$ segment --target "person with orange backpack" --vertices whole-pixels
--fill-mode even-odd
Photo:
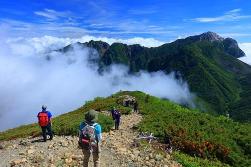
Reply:
[[[52,127],[52,115],[49,111],[45,110],[47,109],[47,106],[43,105],[42,107],[42,111],[38,113],[37,118],[38,116],[38,123],[42,130],[43,141],[46,142],[47,138],[47,133],[50,137],[49,140],[52,140],[53,136],[52,131],[51,125]]]

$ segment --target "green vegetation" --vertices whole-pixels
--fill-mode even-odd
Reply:
[[[64,114],[61,115],[57,117],[53,118],[53,130],[55,134],[60,135],[77,135],[78,133],[78,128],[80,124],[84,119],[84,113],[91,109],[93,109],[97,111],[103,111],[110,110],[114,107],[115,107],[120,110],[122,114],[128,114],[131,112],[131,108],[122,106],[123,105],[119,105],[120,99],[112,96],[108,98],[104,98],[98,97],[96,98],[92,101],[88,101],[85,105],[74,111]],[[41,132],[40,133],[41,130],[39,126],[35,123],[35,124],[26,125],[18,127],[19,128],[10,129],[4,132],[0,132],[0,141],[3,140],[8,140],[22,137],[33,136],[38,136]],[[102,125],[102,129],[106,132],[110,130],[113,125],[113,121],[111,117],[100,113],[98,116],[98,122]]]
[[[130,95],[135,97],[139,104],[139,109],[143,117],[142,122],[135,128],[141,131],[153,132],[155,136],[159,138],[161,142],[165,143],[167,139],[171,139],[173,148],[180,151],[175,151],[173,155],[175,159],[183,165],[188,167],[211,166],[215,167],[226,166],[246,167],[251,165],[251,123],[238,123],[224,116],[214,116],[195,110],[182,107],[169,101],[148,95],[141,92],[119,92],[107,98],[96,98],[92,101],[88,101],[85,105],[76,110],[54,118],[53,125],[55,133],[63,135],[76,135],[79,124],[83,119],[83,114],[91,108],[100,111],[109,110],[114,106],[121,110],[123,114],[130,114],[131,108],[122,106],[122,95]],[[31,135],[38,135],[40,130],[37,124],[33,124],[23,126],[0,133],[0,140],[7,140],[19,137],[23,137]],[[104,131],[109,131],[113,124],[111,117],[101,114],[99,116],[99,122],[102,124]]]
[[[246,86],[243,86],[243,90],[240,94],[240,96],[241,98],[230,106],[231,113],[230,113],[232,118],[233,118],[236,120],[244,122],[250,122],[251,116],[251,80],[251,75],[247,76],[240,79],[240,83],[243,83],[241,84]]]
[[[251,96],[251,80],[249,76],[251,76],[251,67],[248,65],[238,60],[237,58],[243,56],[244,54],[238,47],[237,43],[235,40],[228,38],[220,40],[210,40],[213,33],[209,32],[201,35],[189,37],[185,39],[180,39],[171,43],[165,44],[161,46],[153,48],[148,48],[137,45],[128,45],[119,43],[115,43],[110,46],[106,43],[101,41],[91,41],[88,43],[82,44],[97,49],[101,57],[97,61],[100,67],[99,71],[101,72],[108,66],[115,64],[122,64],[129,67],[129,73],[136,73],[141,70],[145,70],[149,72],[164,71],[165,73],[176,72],[177,74],[177,78],[181,78],[188,82],[191,91],[195,93],[199,100],[197,102],[197,108],[201,110],[206,111],[215,115],[225,115],[229,114],[232,119],[242,122],[249,122],[251,119],[250,103],[248,102]],[[67,52],[68,45],[65,49]]]
[[[196,157],[192,157],[186,154],[179,152],[174,152],[174,154],[173,154],[176,161],[183,165],[185,167],[229,167],[229,165],[221,163],[221,162],[217,160],[213,160],[203,159]]]
[[[249,166],[251,163],[250,155],[251,145],[251,124],[242,124],[235,122],[227,117],[221,116],[216,117],[196,110],[191,110],[182,107],[171,102],[137,92],[133,92],[132,95],[136,97],[139,102],[140,110],[145,117],[138,127],[140,131],[149,131],[154,133],[154,135],[160,138],[162,142],[165,142],[167,138],[171,138],[173,147],[191,156],[212,161],[216,160],[233,166]],[[184,161],[184,163],[188,163],[192,160],[183,156],[178,156],[180,160]],[[200,162],[197,163],[206,163],[206,161]]]
[[[53,130],[54,134],[59,135],[77,135],[78,133],[78,128],[80,124],[84,119],[84,112],[88,111],[89,110],[85,108],[81,108],[75,111],[55,117],[53,120]],[[40,135],[41,131],[40,126],[36,123],[33,124],[21,126],[17,128],[6,130],[8,131],[2,132],[0,134],[0,141],[5,140],[9,140],[23,137],[32,136],[36,136]],[[98,122],[101,124],[104,131],[109,131],[113,125],[113,122],[111,118],[103,114],[99,114],[98,117]]]

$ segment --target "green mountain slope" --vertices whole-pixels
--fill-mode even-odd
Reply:
[[[208,32],[203,34],[182,39],[154,48],[148,48],[137,45],[128,45],[120,43],[113,43],[110,47],[107,43],[100,41],[91,41],[87,43],[79,44],[81,45],[94,48],[99,52],[100,56],[96,61],[99,65],[99,71],[101,72],[111,65],[114,64],[123,64],[129,67],[129,73],[135,73],[141,70],[145,70],[149,72],[162,71],[169,73],[173,71],[177,73],[177,77],[181,77],[187,81],[192,92],[196,93],[197,99],[197,106],[202,110],[218,114],[229,114],[233,118],[242,121],[250,121],[250,109],[248,112],[249,105],[244,99],[251,96],[249,89],[247,89],[249,82],[243,81],[248,79],[251,74],[251,66],[248,65],[236,59],[245,55],[243,51],[238,46],[237,42],[229,37],[225,39],[212,32]],[[66,51],[72,46],[70,45],[60,51]]]
[[[153,132],[156,137],[158,137],[160,142],[164,144],[168,139],[171,140],[173,148],[180,151],[175,151],[173,155],[175,159],[185,166],[239,166],[251,166],[251,135],[251,124],[238,123],[226,117],[222,116],[217,117],[195,110],[191,110],[182,107],[167,100],[160,99],[140,92],[120,92],[106,98],[97,98],[92,101],[87,102],[85,105],[74,111],[56,117],[53,121],[53,128],[56,134],[61,135],[76,135],[79,123],[82,121],[84,113],[91,108],[99,111],[108,110],[115,106],[125,114],[129,114],[132,108],[121,106],[121,100],[124,95],[129,95],[135,97],[138,102],[140,111],[143,116],[143,121],[135,128],[139,131],[144,131]],[[8,130],[5,132],[0,133],[0,141],[5,140],[39,134],[40,130],[37,124],[31,124]],[[109,131],[113,124],[112,123],[111,118],[100,113],[99,117],[99,121],[103,127],[104,131]]]

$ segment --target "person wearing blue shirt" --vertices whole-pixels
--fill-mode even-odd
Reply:
[[[85,115],[85,121],[80,124],[79,129],[79,144],[82,149],[83,155],[84,153],[84,158],[83,163],[84,167],[88,167],[88,164],[91,153],[92,153],[93,157],[94,167],[99,167],[99,158],[101,150],[100,145],[101,145],[102,137],[102,129],[100,124],[96,123],[97,117],[97,112],[94,110],[89,110]],[[85,141],[83,136],[85,135],[84,132],[87,127],[91,127],[91,131],[93,128],[93,135],[94,141],[90,142],[91,140],[88,141],[91,143],[85,144],[84,141]]]
[[[47,106],[43,105],[42,107],[42,111],[38,113],[37,117],[38,117],[39,124],[42,130],[43,141],[46,142],[47,138],[47,133],[50,137],[49,140],[52,140],[53,136],[52,130],[51,125],[52,127],[52,116],[51,112],[47,111]]]

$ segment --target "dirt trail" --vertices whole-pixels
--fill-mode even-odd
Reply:
[[[82,166],[83,155],[80,148],[78,149],[78,137],[66,136],[55,136],[53,140],[45,143],[40,141],[40,138],[27,138],[14,140],[2,143],[3,149],[0,149],[0,167],[17,166],[23,166],[27,167],[34,166],[34,167],[47,166],[53,167],[58,166]],[[133,141],[138,134],[133,130],[133,126],[139,123],[142,118],[140,115],[134,113],[129,115],[122,115],[120,130],[113,130],[108,133],[103,133],[103,137],[101,157],[101,167],[139,167],[143,166],[164,167],[175,167],[182,166],[171,159],[169,154],[161,155],[150,149],[146,150],[138,147],[132,147]],[[92,159],[89,165],[92,167]]]

